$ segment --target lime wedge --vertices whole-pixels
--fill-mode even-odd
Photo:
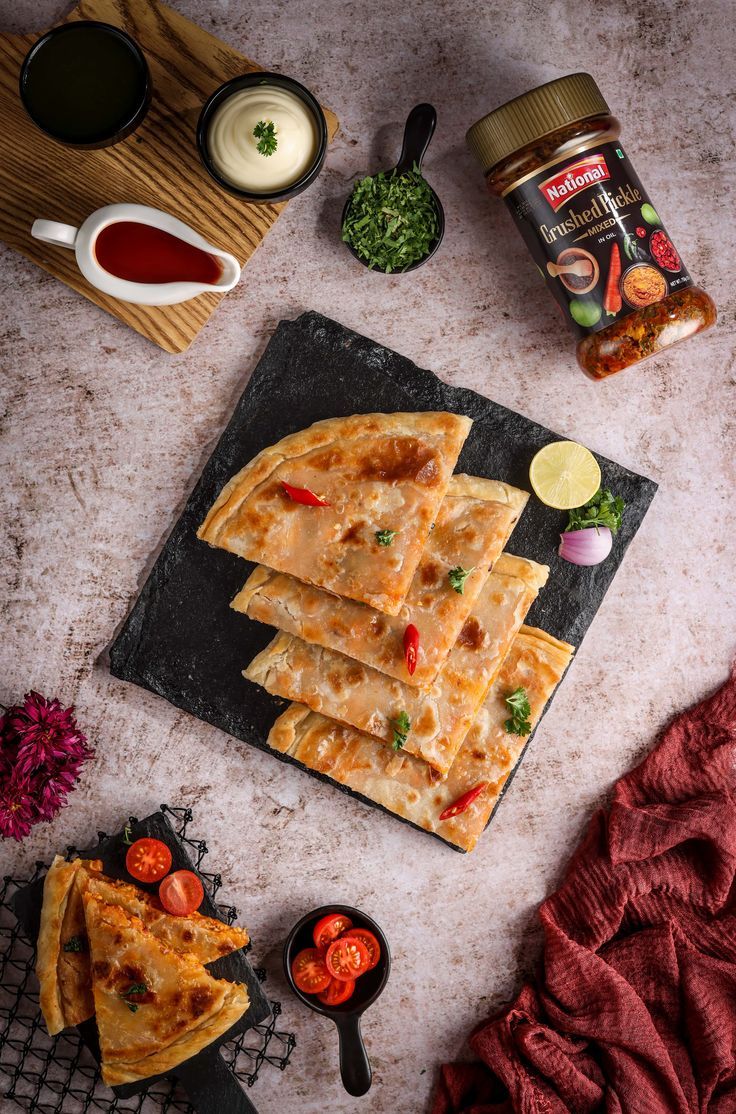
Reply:
[[[599,490],[601,482],[600,468],[592,453],[585,447],[573,441],[552,442],[537,452],[531,463],[529,477],[534,492],[545,505],[560,510],[567,510],[580,507],[591,499]]]

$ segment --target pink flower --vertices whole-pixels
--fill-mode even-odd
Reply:
[[[73,706],[65,709],[56,698],[49,700],[32,690],[25,696],[23,705],[13,707],[0,717],[0,836],[21,839],[28,834],[33,824],[53,819],[65,804],[68,793],[73,790],[83,764],[95,755],[75,721]]]
[[[17,777],[15,772],[0,788],[0,834],[4,837],[11,837],[19,841],[29,834],[32,825],[35,821],[35,805],[28,783]]]

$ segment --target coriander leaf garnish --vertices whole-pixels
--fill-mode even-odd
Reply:
[[[449,582],[454,591],[460,594],[464,593],[465,582],[468,576],[474,571],[474,567],[467,570],[459,566],[457,566],[449,570],[448,575]]]
[[[621,497],[614,497],[609,489],[601,489],[584,506],[569,511],[569,522],[564,531],[573,531],[593,527],[608,527],[614,535],[620,529],[625,503]]]
[[[125,993],[120,996],[125,997],[136,996],[145,994],[148,990],[147,984],[144,982],[132,984]]]
[[[399,531],[383,529],[375,532],[375,537],[378,544],[383,547],[389,547],[392,543],[394,538]]]
[[[125,825],[123,833],[123,843],[129,846],[132,842],[131,835],[132,837],[132,830],[130,825]]]
[[[85,952],[87,949],[85,940],[81,935],[76,935],[69,938],[63,945],[63,951],[70,953],[78,953]]]
[[[387,273],[405,270],[428,255],[437,238],[439,231],[437,209],[431,188],[416,167],[398,176],[395,171],[378,173],[359,180],[354,187],[342,226],[342,238],[367,265],[371,269],[375,268]]]
[[[411,722],[406,711],[401,711],[391,723],[393,730],[393,741],[392,745],[394,750],[398,751],[405,745],[408,734],[411,728]]]
[[[148,987],[146,983],[131,984],[125,992],[119,994],[119,996],[125,1003],[131,1012],[138,1012],[139,1004],[128,1000],[131,998],[142,996],[148,993]]]
[[[506,732],[522,736],[528,735],[531,730],[531,723],[529,718],[531,714],[531,709],[525,688],[520,687],[505,698],[505,702],[512,713],[511,718],[507,719],[504,724]]]
[[[267,157],[271,156],[277,149],[277,140],[274,122],[262,120],[258,122],[253,130],[253,135],[258,141],[256,147],[260,154]]]

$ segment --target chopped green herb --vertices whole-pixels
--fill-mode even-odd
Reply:
[[[511,718],[507,719],[504,724],[506,732],[522,736],[528,735],[531,730],[531,723],[529,718],[531,714],[531,708],[527,696],[526,691],[522,686],[505,698],[505,702],[512,713]]]
[[[382,530],[376,531],[375,535],[377,543],[381,546],[388,547],[392,544],[394,538],[399,531],[384,529]]]
[[[405,745],[408,734],[411,728],[411,722],[406,712],[402,710],[391,723],[394,735],[392,745],[394,750],[398,751]]]
[[[127,990],[119,995],[119,996],[125,1003],[131,1012],[137,1012],[140,1004],[128,1000],[132,998],[145,995],[148,991],[148,987],[146,983],[136,983],[129,986]]]
[[[277,141],[274,122],[268,121],[259,121],[253,130],[253,135],[258,141],[256,146],[259,153],[267,157],[272,155],[277,150]]]
[[[398,175],[394,172],[382,172],[363,178],[355,184],[342,227],[342,238],[371,269],[375,268],[387,273],[405,270],[428,255],[439,233],[438,213],[431,189],[416,166],[411,171]]]
[[[566,531],[573,531],[593,527],[607,527],[615,534],[621,526],[622,516],[625,505],[622,497],[614,497],[609,489],[599,489],[595,496],[582,507],[574,509],[569,512],[569,519]]]
[[[474,571],[474,567],[467,570],[459,566],[457,566],[449,570],[448,575],[449,582],[454,591],[460,594],[464,593],[465,582],[468,576]]]
[[[63,951],[70,953],[79,953],[87,951],[86,942],[84,938],[79,935],[75,935],[65,942],[63,946]]]
[[[130,825],[126,825],[123,832],[123,843],[129,846],[132,842],[132,830]]]

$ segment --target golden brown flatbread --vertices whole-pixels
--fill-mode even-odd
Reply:
[[[40,987],[40,1004],[49,1034],[53,1036],[66,1027],[78,1024],[90,1017],[94,1010],[89,977],[89,964],[87,938],[79,879],[80,873],[101,868],[102,862],[76,859],[69,863],[57,854],[44,879],[42,912],[37,947],[36,972]]]
[[[227,483],[197,533],[202,540],[253,561],[393,615],[397,614],[408,590],[471,423],[468,418],[442,412],[355,415],[321,421],[264,450]],[[330,506],[305,506],[290,499],[282,483],[313,492]],[[382,530],[397,531],[391,547],[380,546],[375,535]]]
[[[40,985],[40,1003],[50,1035],[90,1018],[94,1012],[87,931],[84,909],[83,896],[87,891],[106,904],[118,905],[130,914],[137,916],[160,941],[176,951],[189,953],[201,963],[209,963],[247,945],[249,939],[246,930],[194,912],[189,916],[175,917],[163,911],[156,898],[133,885],[110,879],[101,873],[102,863],[98,860],[75,860],[67,862],[57,855],[45,878],[41,925],[37,948],[37,973]]]
[[[391,747],[397,740],[397,730],[404,734],[403,750],[428,762],[442,777],[446,776],[489,688],[541,586],[547,581],[548,568],[526,559],[503,555],[492,570],[436,682],[424,693],[341,654],[281,632],[251,663],[244,675],[273,694],[303,704],[317,712],[377,737]]]
[[[108,905],[86,892],[84,902],[90,951],[95,1012],[100,1044],[102,1079],[112,1086],[168,1072],[225,1033],[248,1008],[249,1000],[245,986],[214,978],[193,956],[172,951],[159,941],[140,920],[117,905]]]
[[[246,946],[249,941],[247,930],[235,925],[230,926],[219,920],[195,912],[187,916],[173,916],[165,912],[156,898],[132,885],[102,876],[91,876],[86,887],[88,892],[103,903],[118,905],[130,914],[139,918],[158,940],[173,950],[191,953],[200,963],[207,964]]]
[[[489,570],[499,556],[528,500],[528,494],[501,482],[456,474],[451,481],[399,615],[388,616],[357,602],[343,598],[263,566],[257,567],[230,606],[254,619],[315,644],[342,653],[414,687],[426,688],[435,681],[487,579]],[[413,623],[420,632],[420,648],[415,673],[409,676],[404,659],[403,636],[408,623]],[[471,570],[460,593],[453,589],[448,575],[451,569]]]
[[[535,628],[522,627],[445,781],[439,781],[427,763],[405,753],[392,754],[376,739],[294,703],[275,721],[268,740],[270,746],[359,793],[397,815],[467,851],[472,851],[490,818],[505,783],[521,755],[527,738],[508,733],[504,725],[510,714],[504,698],[523,686],[531,706],[530,722],[534,728],[572,658],[575,648]],[[473,788],[484,784],[482,792],[464,812],[441,822],[440,814]]]

